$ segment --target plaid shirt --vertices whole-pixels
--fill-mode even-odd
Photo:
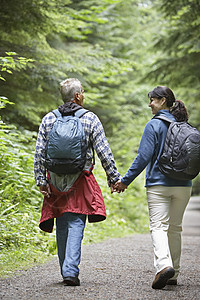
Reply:
[[[82,124],[85,131],[86,139],[88,145],[92,144],[98,156],[107,175],[108,183],[114,183],[121,177],[117,170],[115,164],[113,155],[108,142],[106,138],[104,130],[102,125],[99,119],[93,112],[88,112],[80,118]],[[51,111],[43,118],[41,123],[39,129],[36,145],[34,161],[34,165],[35,179],[37,185],[39,186],[47,184],[46,169],[44,165],[45,161],[45,153],[49,134],[51,130],[56,119],[55,115]],[[92,161],[92,155],[91,146],[89,146],[87,152],[87,161]]]

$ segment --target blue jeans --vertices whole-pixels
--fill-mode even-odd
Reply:
[[[75,277],[79,275],[79,269],[78,267],[80,263],[81,257],[81,242],[82,242],[86,219],[86,215],[67,212],[60,217],[56,218],[56,234],[58,254],[62,277],[64,278],[68,276]]]

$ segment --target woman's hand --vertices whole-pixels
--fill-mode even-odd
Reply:
[[[122,180],[120,180],[116,182],[114,186],[114,191],[116,191],[118,193],[124,192],[125,189],[127,189],[127,186],[120,181]]]

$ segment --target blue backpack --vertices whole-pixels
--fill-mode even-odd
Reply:
[[[55,113],[56,119],[51,130],[49,134],[49,139],[47,144],[46,153],[45,165],[46,169],[58,174],[74,174],[82,171],[85,165],[86,159],[86,154],[88,146],[86,141],[85,134],[80,118],[89,111],[85,109],[80,109],[73,114],[75,115],[63,116],[57,109],[51,112]]]
[[[160,119],[167,122],[169,125],[164,145],[163,151],[160,158],[158,162],[160,171],[165,175],[174,179],[181,180],[190,180],[194,178],[199,174],[200,170],[200,132],[195,128],[186,122],[181,122],[173,121],[164,116],[157,116],[154,118]]]

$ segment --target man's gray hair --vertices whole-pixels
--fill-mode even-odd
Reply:
[[[66,79],[60,83],[60,90],[63,101],[66,102],[73,100],[76,93],[80,93],[79,94],[81,93],[82,86],[81,88],[81,83],[78,79],[74,78],[70,78]]]

